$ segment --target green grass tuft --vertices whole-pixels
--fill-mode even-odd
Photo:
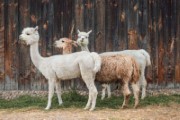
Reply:
[[[18,98],[12,100],[8,100],[0,99],[0,109],[18,108],[22,108],[33,107],[40,108],[42,109],[46,107],[47,101],[47,97],[33,97],[25,95]],[[63,101],[63,105],[59,106],[57,97],[54,95],[52,103],[52,109],[63,108],[81,108],[85,107],[86,103],[88,99],[88,96],[82,96],[75,91],[72,91],[68,93],[64,93],[62,96]],[[162,105],[167,106],[172,103],[180,104],[180,95],[161,95],[157,96],[149,96],[144,99],[145,100],[140,100],[140,107],[151,105]],[[100,99],[100,96],[98,96],[97,101],[96,107],[100,109],[102,108],[106,108],[119,109],[121,106],[123,102],[123,96],[118,96],[120,97],[112,96],[110,99],[106,98],[103,100]],[[131,96],[129,104],[131,108],[132,106],[133,108],[134,101],[133,97]]]

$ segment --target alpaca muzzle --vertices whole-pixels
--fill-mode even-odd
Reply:
[[[26,42],[20,34],[18,43],[25,45],[26,45]]]

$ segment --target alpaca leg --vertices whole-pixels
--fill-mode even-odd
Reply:
[[[84,107],[85,110],[89,109],[91,104],[92,98],[90,92],[89,94],[88,101],[85,108]]]
[[[48,96],[48,103],[46,109],[45,107],[46,110],[50,109],[53,95],[54,93],[54,88],[55,80],[52,80],[52,79],[48,81],[49,85],[49,86],[48,90],[49,89],[48,93],[49,91]]]
[[[111,96],[111,88],[110,84],[107,84],[107,88],[108,98],[112,97]]]
[[[91,111],[95,109],[96,101],[98,92],[97,91],[96,87],[94,83],[93,82],[90,86],[90,90],[92,90],[92,93],[91,94],[93,99],[92,100],[92,104],[90,110]]]
[[[94,83],[94,80],[91,78],[82,77],[85,79],[83,79],[86,84],[86,85],[89,90],[89,96],[88,101],[85,108],[83,109],[89,109],[90,105],[91,105],[90,111],[94,110],[95,108],[96,103],[97,93],[98,93]]]
[[[141,99],[144,99],[146,96],[146,94],[147,82],[144,76],[143,78],[142,91]]]
[[[127,107],[128,101],[129,103],[129,98],[131,93],[129,89],[128,82],[126,82],[125,84],[124,82],[123,89],[123,93],[124,99],[122,107],[123,108]]]
[[[56,92],[58,99],[59,104],[60,106],[63,102],[61,96],[61,81],[56,81]]]
[[[102,91],[101,100],[104,100],[105,96],[106,86],[107,88],[106,84],[102,84]]]
[[[137,83],[132,83],[132,87],[135,100],[135,103],[134,108],[136,108],[138,106],[139,102],[139,87]]]
[[[145,78],[145,74],[144,76],[145,72],[144,74],[145,67],[141,72],[140,80],[142,88],[141,100],[142,98],[143,100],[146,96],[146,92],[147,82]]]

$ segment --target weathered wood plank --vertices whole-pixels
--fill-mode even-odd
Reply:
[[[114,4],[113,5],[113,1],[109,0],[105,0],[105,8],[106,6],[105,13],[105,19],[106,17],[105,22],[105,37],[106,43],[105,41],[106,45],[105,43],[106,47],[106,51],[113,51],[113,39],[112,37],[113,31],[112,27],[113,29],[113,20],[114,20],[113,16],[115,13],[114,14],[112,9]]]
[[[75,4],[75,11],[74,9],[75,13],[75,27],[76,33],[78,29],[81,31],[85,31],[84,22],[84,18],[85,14],[84,13],[85,5],[83,0],[76,0],[74,4]],[[85,85],[81,79],[76,79],[75,82],[75,88],[80,89],[84,88]],[[76,37],[77,39],[77,36]]]
[[[176,6],[175,14],[176,18],[177,23],[176,21],[177,24],[174,25],[176,25],[175,29],[176,27],[175,42],[175,49],[176,47],[175,51],[176,55],[175,53],[175,79],[176,83],[180,83],[180,51],[179,53],[180,49],[180,16],[179,12],[180,8],[179,9],[180,3],[180,1],[179,0],[175,0],[177,1],[173,4]]]
[[[16,50],[17,45],[16,45],[18,37],[17,30],[16,30],[18,18],[17,20],[17,8],[18,4],[15,0],[11,1],[5,1],[5,6],[3,7],[7,10],[4,12],[9,14],[5,14],[4,18],[5,20],[5,28],[4,38],[6,39],[4,43],[5,47],[4,46],[5,50],[4,52],[5,56],[4,62],[5,61],[5,80],[5,89],[7,90],[16,89],[18,88],[16,78],[18,79],[18,64],[14,63],[19,60],[16,54],[17,53]]]
[[[128,49],[138,49],[138,25],[137,27],[138,23],[138,14],[139,6],[137,0],[129,0],[128,3],[128,9],[127,7],[128,11],[128,37],[129,35],[128,39],[129,37],[128,42]]]
[[[11,60],[12,62],[11,69],[12,73],[11,82],[11,90],[17,90],[18,88],[19,71],[19,64],[16,63],[16,61],[19,61],[19,58],[17,54],[18,52],[18,45],[19,47],[18,42],[19,37],[18,28],[18,0],[11,0],[10,2],[9,0],[8,9],[9,12],[8,17],[8,36],[13,36],[8,38],[6,38],[10,40],[11,39],[11,43],[9,43],[10,45],[10,50],[12,58]]]
[[[89,45],[90,43],[89,47],[90,51],[94,51],[95,33],[96,32],[94,28],[95,28],[94,23],[94,12],[95,8],[94,10],[95,1],[93,0],[86,0],[88,1],[84,1],[84,6],[85,4],[84,9],[84,28],[87,33],[88,31],[92,30],[92,32],[89,37],[89,42],[90,40]]]
[[[5,57],[4,52],[4,46],[5,48],[4,44],[5,38],[4,39],[5,26],[4,21],[5,23],[4,18],[4,3],[5,5],[4,0],[0,0],[0,90],[4,90],[4,84],[5,80],[4,82],[5,77],[4,64],[4,55]]]
[[[126,5],[125,0],[119,0],[118,7],[119,10],[118,15],[118,37],[119,39],[117,45],[118,43],[118,50],[123,50],[127,49],[128,44],[127,41],[128,40],[127,35],[127,21],[126,23],[127,19],[127,13],[125,5],[125,3]]]
[[[18,55],[20,59],[16,62],[19,62],[19,72],[18,89],[20,90],[24,90],[25,88],[25,84],[27,83],[29,83],[27,82],[31,80],[31,72],[28,70],[32,69],[29,67],[31,67],[31,63],[29,47],[25,46],[21,44],[19,46],[19,50]],[[19,24],[18,22],[19,30],[19,34],[23,29],[23,28],[31,26],[30,25],[30,0],[25,0],[23,1],[19,0]]]
[[[95,22],[94,27],[95,25],[95,32],[94,30],[95,34],[94,34],[95,36],[95,51],[100,53],[105,51],[105,0],[97,0],[95,4]]]
[[[157,11],[157,7],[154,1],[153,0],[149,0],[151,1],[148,1],[148,27],[149,31],[148,32],[149,40],[148,44],[149,42],[148,48],[150,48],[151,63],[152,65],[152,81],[148,81],[154,85],[158,84],[157,83],[158,67],[157,68],[158,64],[158,52],[157,54],[158,46],[158,35],[156,31],[157,27],[154,26],[155,21],[158,21],[155,18],[156,15],[160,13]],[[158,12],[155,12],[156,11]]]

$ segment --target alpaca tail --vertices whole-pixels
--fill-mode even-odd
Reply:
[[[140,75],[140,70],[138,65],[134,59],[132,57],[132,63],[133,69],[132,78],[132,82],[136,82],[134,83],[138,82]]]
[[[101,67],[101,58],[97,53],[93,52],[91,52],[91,56],[92,56],[95,62],[95,65],[93,71],[96,72],[100,71]]]
[[[143,49],[142,50],[141,48],[140,53],[144,55],[146,59],[146,66],[150,66],[151,64],[150,56],[148,52]]]

